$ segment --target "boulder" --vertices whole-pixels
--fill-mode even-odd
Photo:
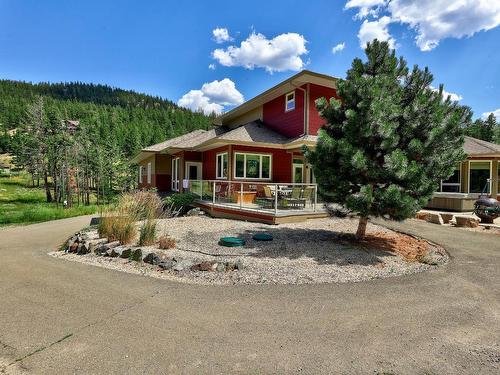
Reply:
[[[82,242],[84,243],[79,243],[77,250],[77,254],[82,255],[90,253],[89,246],[90,245],[86,242]]]
[[[162,260],[159,255],[154,252],[150,252],[143,256],[143,262],[148,263],[154,265],[158,265]]]
[[[123,250],[123,248],[117,247],[116,248],[112,248],[107,250],[105,254],[105,256],[112,257],[119,257],[121,254]]]
[[[120,251],[120,255],[118,255],[122,258],[126,258],[126,259],[130,258],[130,257],[132,253],[132,249],[130,248],[124,248]]]
[[[479,220],[473,217],[467,216],[455,216],[456,224],[457,227],[464,227],[475,228],[479,226]]]
[[[102,244],[96,248],[95,247],[94,253],[97,255],[106,255],[107,251],[114,248],[119,246],[120,245],[119,241],[113,241],[115,242],[105,243],[107,244]]]
[[[172,260],[165,259],[167,260],[161,260],[158,264],[159,267],[164,270],[168,270],[172,268],[173,268],[176,263]]]
[[[130,255],[130,259],[137,262],[142,261],[142,251],[139,247],[139,249],[133,249]]]
[[[186,216],[200,216],[206,214],[199,208],[191,208],[186,214]]]
[[[442,219],[444,224],[448,224],[453,220],[454,214],[448,213],[441,213],[441,217]]]
[[[423,220],[427,221],[428,213],[429,212],[424,212],[420,211],[416,214],[415,218],[419,220]]]
[[[237,270],[243,270],[244,268],[243,262],[240,260],[239,260],[235,263],[235,267],[233,267]]]
[[[216,263],[214,262],[205,261],[198,264],[196,264],[190,267],[191,270],[194,271],[214,271],[214,267],[213,269],[214,263],[216,266]]]
[[[75,240],[69,247],[68,252],[72,253],[76,253],[78,249],[79,243]]]
[[[88,241],[89,247],[89,251],[91,252],[95,252],[96,249],[100,246],[108,242],[106,238],[100,238],[98,239]]]
[[[183,259],[176,262],[173,268],[173,270],[178,272],[183,271],[187,269],[190,269],[192,265],[193,267],[193,262],[189,260],[185,259]]]
[[[442,225],[443,223],[443,221],[440,214],[438,213],[428,213],[427,216],[426,220],[427,222]]]

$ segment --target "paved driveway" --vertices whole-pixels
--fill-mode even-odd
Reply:
[[[414,221],[396,227],[422,235],[445,246],[453,256],[450,264],[435,271],[404,277],[352,284],[218,287],[189,285],[148,278],[49,257],[45,253],[90,221],[88,216],[21,227],[0,230],[0,366],[6,373],[29,372],[39,374],[218,373],[322,373],[371,374],[375,373],[414,374],[491,374],[500,371],[500,237],[492,235],[472,233]]]

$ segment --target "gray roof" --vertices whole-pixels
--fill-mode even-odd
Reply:
[[[464,151],[469,155],[480,155],[482,154],[487,155],[496,154],[500,154],[500,145],[492,143],[482,140],[466,136],[464,146]]]
[[[166,141],[144,148],[142,151],[159,152],[169,147],[174,147],[180,145],[187,144],[196,143],[195,140],[200,137],[208,131],[202,130],[196,130],[194,131],[175,138],[170,139]]]
[[[219,140],[263,143],[274,144],[287,144],[291,139],[274,131],[265,126],[261,121],[253,121],[232,130],[230,130],[216,137]]]

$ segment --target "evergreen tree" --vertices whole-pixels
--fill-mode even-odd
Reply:
[[[487,118],[483,123],[483,126],[481,134],[481,139],[482,139],[489,142],[494,142],[495,130],[497,126],[496,119],[493,113],[490,113]]]
[[[412,216],[425,205],[439,186],[439,181],[450,176],[458,162],[464,160],[462,128],[470,121],[471,110],[443,97],[443,86],[435,93],[430,88],[433,77],[427,68],[422,70],[415,66],[410,72],[404,59],[395,57],[395,50],[389,49],[388,43],[375,40],[366,47],[367,62],[355,58],[345,80],[337,80],[337,92],[339,99],[332,98],[328,103],[325,98],[317,100],[316,106],[327,123],[321,131],[316,150],[304,150],[314,169],[320,193],[325,201],[339,204],[360,218],[357,233],[358,238],[364,237],[369,216],[379,216],[396,220],[403,220]]]

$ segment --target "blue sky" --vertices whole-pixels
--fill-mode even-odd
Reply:
[[[474,0],[451,1],[439,0],[421,0],[263,1],[242,2],[236,1],[106,1],[0,0],[0,78],[31,81],[77,81],[101,83],[161,96],[187,106],[219,111],[241,103],[305,68],[343,78],[354,57],[364,56],[360,44],[374,37],[388,40],[411,65],[428,66],[434,74],[436,87],[442,82],[447,92],[455,94],[460,103],[471,106],[477,118],[486,112],[495,111],[500,114],[500,1]]]

